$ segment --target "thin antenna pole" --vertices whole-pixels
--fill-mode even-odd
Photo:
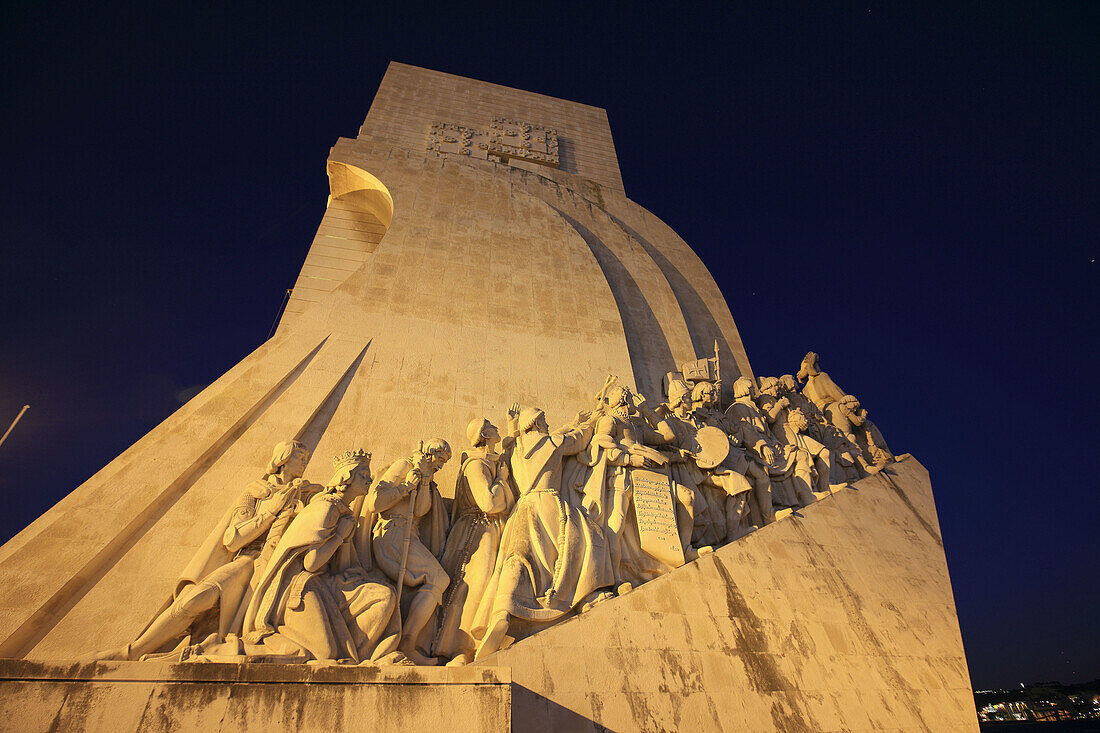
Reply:
[[[0,439],[0,445],[2,445],[26,411],[30,408],[30,404],[24,405],[7,430]]]

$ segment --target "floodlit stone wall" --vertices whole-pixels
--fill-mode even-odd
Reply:
[[[0,729],[32,733],[52,731],[81,731],[87,733],[116,733],[120,731],[201,731],[205,733],[233,733],[246,730],[280,731],[407,730],[506,731],[510,729],[510,689],[508,671],[494,668],[442,669],[329,667],[316,670],[302,665],[172,664],[140,662],[53,665],[3,659],[0,670]]]
[[[560,143],[560,170],[622,192],[623,185],[606,111],[601,108],[398,63],[391,63],[358,136],[360,140],[418,152],[425,151],[428,131],[432,122],[445,122],[479,130],[487,129],[493,116],[518,118],[556,129]]]
[[[485,664],[512,667],[514,729],[519,730],[712,731],[977,730],[977,720],[928,472],[912,457],[667,575],[487,658]]]

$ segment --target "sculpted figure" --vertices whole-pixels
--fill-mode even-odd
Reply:
[[[746,478],[752,486],[752,493],[746,496],[742,492],[742,486],[738,480],[732,477],[722,479],[726,492],[735,499],[732,507],[727,501],[727,541],[742,535],[753,525],[760,527],[775,521],[772,494],[772,483],[768,469],[767,456],[774,456],[771,451],[760,452],[753,435],[746,435],[732,405],[725,415],[714,408],[717,403],[717,392],[713,385],[703,382],[696,385],[692,392],[694,414],[705,423],[722,429],[729,437],[732,445],[729,455],[722,465],[731,471]],[[741,385],[752,384],[745,377]]]
[[[505,523],[516,501],[507,460],[498,451],[502,443],[498,429],[486,419],[479,418],[472,421],[467,428],[467,436],[472,447],[469,453],[463,454],[455,489],[451,527],[441,564],[452,580],[443,598],[442,619],[434,644],[433,654],[452,659],[448,666],[470,663],[476,651],[477,640],[472,633],[478,606],[493,573]],[[509,448],[514,439],[508,438]]]
[[[806,496],[806,492],[829,492],[833,489],[831,484],[832,470],[832,460],[830,452],[826,446],[806,433],[810,423],[802,411],[796,408],[790,411],[784,424],[786,444],[796,447],[795,484],[796,492],[803,504],[809,503],[814,499]]]
[[[695,548],[707,548],[725,541],[727,533],[726,508],[726,493],[720,485],[712,480],[712,471],[704,470],[697,462],[697,458],[693,451],[697,449],[697,436],[700,428],[707,425],[694,415],[690,389],[681,380],[673,380],[669,386],[668,402],[657,409],[662,414],[674,437],[663,449],[670,460],[669,470],[673,479],[677,484],[690,488],[693,492],[692,512],[693,524],[691,542]],[[742,477],[744,491],[751,491],[751,485]]]
[[[583,450],[592,437],[595,421],[591,413],[579,413],[572,426],[550,433],[543,410],[528,407],[517,414],[514,408],[510,413],[510,424],[519,430],[511,459],[511,468],[520,496],[504,529],[494,571],[478,609],[473,636],[482,638],[475,659],[480,659],[500,648],[513,622],[545,624],[559,620],[576,606],[597,596],[597,590],[613,584],[607,547],[597,527],[590,524],[580,509],[562,496],[562,460]]]
[[[799,382],[807,382],[801,392],[820,409],[824,410],[826,405],[839,401],[846,393],[836,385],[828,374],[820,371],[818,354],[812,351],[807,353],[803,360],[797,375]]]
[[[832,457],[825,445],[815,437],[820,431],[811,430],[809,418],[798,408],[791,409],[791,399],[787,395],[788,389],[778,378],[765,377],[760,380],[760,392],[755,401],[769,424],[773,436],[784,446],[793,446],[796,454],[796,479],[794,487],[802,505],[806,504],[805,491],[810,490],[817,492],[830,492],[832,482]],[[791,415],[797,411],[799,415],[796,426],[787,425]]]
[[[846,395],[825,410],[832,424],[861,450],[865,469],[875,471],[894,459],[877,427],[867,418],[867,411],[861,408],[858,399],[851,395]]]
[[[816,441],[823,443],[830,453],[832,474],[829,480],[831,488],[858,480],[864,476],[859,460],[861,453],[860,449],[838,430],[825,416],[815,404],[798,391],[797,383],[793,375],[784,375],[780,379],[779,395],[789,398],[791,408],[800,410],[809,423],[805,433]]]
[[[249,484],[208,536],[179,578],[171,603],[142,632],[138,638],[123,648],[95,655],[96,659],[138,659],[182,638],[190,630],[195,637],[195,624],[217,608],[216,618],[210,619],[208,643],[219,643],[230,634],[239,632],[250,584],[269,532],[278,519],[282,520],[276,530],[284,529],[299,502],[320,488],[300,479],[309,458],[309,450],[296,440],[276,444],[264,477]]]
[[[798,383],[793,375],[786,374],[779,378],[778,389],[775,394],[788,399],[790,409],[800,409],[811,424],[810,430],[814,431],[814,425],[826,422],[824,415],[816,405],[807,397],[799,391]]]
[[[586,451],[577,454],[578,464],[586,469],[580,478],[568,478],[568,483],[583,494],[583,507],[589,519],[603,524],[617,591],[621,594],[672,569],[663,562],[643,551],[634,508],[632,476],[635,469],[645,468],[669,475],[667,456],[652,447],[665,444],[675,439],[675,434],[665,420],[646,405],[645,399],[623,386],[615,386],[607,394],[607,403],[599,412],[592,440]],[[694,490],[681,484],[675,486],[674,506],[681,545],[689,559],[694,559],[691,553]]]
[[[780,443],[786,443],[786,432],[784,427],[788,413],[790,402],[788,398],[779,394],[780,388],[779,379],[774,377],[761,377],[759,391],[754,400],[764,417],[769,431]]]
[[[722,411],[718,409],[718,388],[710,382],[703,381],[694,384],[691,394],[694,415],[707,424],[717,427],[726,427],[727,420]]]
[[[442,556],[449,520],[433,477],[451,457],[451,449],[445,440],[437,438],[423,443],[410,457],[396,461],[387,468],[371,488],[365,502],[368,511],[377,513],[372,529],[374,558],[384,573],[397,584],[417,589],[403,623],[399,650],[416,664],[433,665],[439,661],[429,656],[430,634],[424,634],[429,622],[439,606],[451,580],[437,559]]]
[[[735,421],[742,443],[765,464],[771,483],[773,504],[790,508],[804,505],[815,500],[814,495],[794,481],[798,448],[794,445],[781,443],[772,435],[767,423],[767,418],[752,399],[752,381],[741,376],[734,383],[735,402],[728,408],[726,415]]]
[[[249,645],[258,644],[276,654],[303,656],[308,659],[359,661],[370,660],[395,608],[396,590],[364,568],[352,540],[358,518],[351,505],[365,494],[370,481],[369,453],[349,451],[334,459],[335,473],[327,488],[318,494],[297,514],[278,542],[256,588],[245,617],[244,632],[245,652],[251,651]]]

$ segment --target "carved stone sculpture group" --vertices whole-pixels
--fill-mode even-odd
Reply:
[[[732,404],[723,407],[717,357],[689,363],[665,376],[665,401],[654,406],[609,375],[590,410],[578,413],[571,423],[551,430],[542,409],[512,405],[503,432],[485,417],[470,422],[452,501],[445,502],[433,477],[453,456],[444,439],[429,439],[372,478],[369,454],[357,449],[335,457],[332,478],[325,487],[302,480],[310,451],[294,440],[276,445],[262,478],[245,487],[183,572],[165,608],[125,647],[90,655],[93,659],[262,660],[286,662],[369,664],[465,664],[633,588],[820,499],[895,459],[857,399],[838,388],[810,351],[796,375],[735,380]]]

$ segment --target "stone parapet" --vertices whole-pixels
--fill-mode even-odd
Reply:
[[[0,659],[0,730],[36,731],[164,731],[323,730],[508,730],[510,726],[510,669],[492,667],[443,668],[327,666],[317,667],[302,664],[107,662],[88,664],[53,664]]]

